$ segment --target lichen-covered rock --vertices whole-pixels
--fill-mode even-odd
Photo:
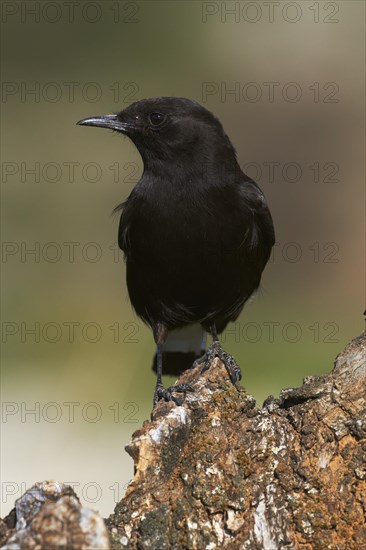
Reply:
[[[278,399],[268,398],[262,409],[256,409],[254,399],[230,383],[226,370],[218,359],[202,376],[199,367],[182,375],[177,383],[194,386],[195,393],[188,393],[182,406],[162,402],[155,408],[153,420],[145,423],[134,435],[127,449],[135,463],[135,476],[125,496],[107,521],[111,536],[111,547],[145,550],[184,549],[212,550],[216,548],[259,550],[295,549],[308,550],[359,550],[366,547],[366,368],[365,359],[366,333],[350,343],[337,359],[332,373],[323,377],[308,377],[301,388],[284,390]]]
[[[4,550],[57,550],[61,549],[74,550],[87,550],[92,549],[109,550],[109,544],[107,531],[103,520],[98,513],[93,510],[82,507],[72,488],[56,481],[46,481],[36,484],[22,495],[15,503],[15,512],[2,523],[9,529],[0,540]],[[0,526],[0,536],[2,531]]]

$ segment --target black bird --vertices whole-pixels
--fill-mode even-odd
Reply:
[[[160,398],[181,404],[181,400],[171,393],[193,391],[188,385],[178,385],[165,389],[162,384],[162,353],[168,334],[175,329],[198,323],[212,335],[212,343],[201,360],[205,360],[204,371],[209,365],[216,355],[224,362],[233,383],[241,379],[241,372],[233,357],[222,349],[218,337],[229,322],[237,319],[246,301],[259,286],[262,272],[269,258],[275,239],[272,218],[263,194],[255,182],[241,171],[236,158],[236,152],[218,119],[199,103],[185,98],[159,97],[137,101],[118,113],[79,120],[77,124],[108,128],[128,136],[138,149],[144,164],[143,175],[125,202],[116,208],[122,210],[119,228],[119,246],[124,253],[127,264],[127,285],[131,302],[136,312],[152,329],[157,348],[157,382],[154,395],[154,406]]]

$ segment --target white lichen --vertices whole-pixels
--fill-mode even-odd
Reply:
[[[187,424],[187,414],[186,409],[182,406],[178,406],[173,409],[169,414],[160,421],[157,427],[149,430],[149,435],[152,440],[156,443],[160,443],[163,436],[168,436],[172,427],[176,428],[180,424]],[[176,422],[169,422],[173,420]]]
[[[254,534],[257,541],[261,546],[262,550],[278,550],[277,546],[271,535],[270,526],[266,517],[266,504],[263,498],[259,503],[255,510],[254,515]]]

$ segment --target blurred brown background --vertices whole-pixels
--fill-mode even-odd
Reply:
[[[110,215],[113,208],[127,197],[143,168],[139,155],[129,140],[108,132],[77,127],[74,122],[86,116],[116,112],[139,98],[162,95],[186,96],[198,100],[219,117],[237,149],[241,166],[260,184],[268,199],[276,226],[277,246],[264,274],[262,290],[224,337],[225,346],[237,359],[243,370],[243,383],[259,402],[283,388],[301,384],[303,376],[328,372],[336,354],[363,329],[365,212],[364,207],[364,3],[359,1],[313,2],[173,2],[104,0],[97,2],[2,2],[2,12],[2,330],[2,515],[26,487],[47,477],[73,483],[83,501],[109,515],[132,475],[132,461],[123,450],[132,432],[149,416],[155,378],[150,369],[154,348],[151,332],[134,316],[127,298],[124,264],[116,246],[118,219]]]

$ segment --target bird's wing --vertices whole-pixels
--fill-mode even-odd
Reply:
[[[131,220],[131,195],[127,200],[116,207],[113,212],[120,212],[120,219],[118,233],[118,243],[119,247],[127,256],[130,248],[129,231]]]
[[[250,245],[253,249],[261,242],[261,247],[263,263],[263,269],[268,260],[273,246],[275,242],[275,235],[272,217],[270,212],[264,195],[261,190],[255,182],[246,176],[245,179],[239,182],[239,200],[241,201],[246,212],[250,211],[252,218],[251,230],[250,235],[243,235],[243,242],[248,244],[247,237],[250,238]]]

